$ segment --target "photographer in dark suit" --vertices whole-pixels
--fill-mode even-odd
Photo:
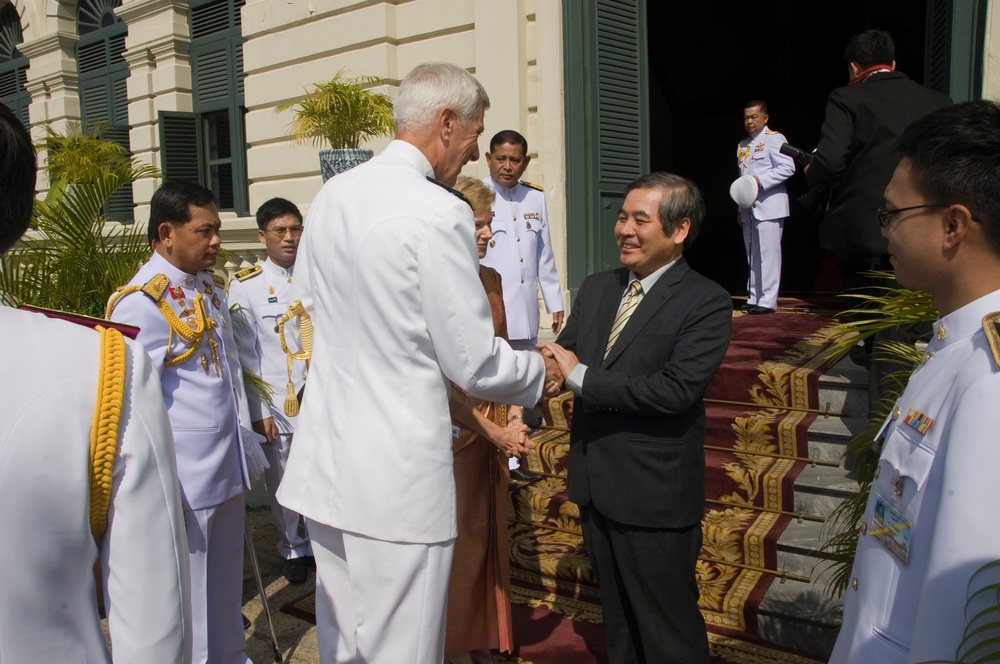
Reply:
[[[614,229],[624,268],[592,275],[583,282],[565,328],[554,344],[543,344],[543,353],[552,353],[575,396],[569,459],[568,493],[581,508],[585,544],[600,581],[607,646],[612,664],[647,662],[708,662],[707,633],[699,609],[695,567],[702,541],[701,524],[704,508],[704,393],[728,346],[732,307],[729,295],[718,285],[691,270],[681,253],[694,242],[706,211],[697,185],[671,173],[652,173],[630,183]]]
[[[844,289],[853,289],[872,284],[860,274],[874,269],[889,269],[886,240],[882,237],[875,211],[883,203],[883,194],[898,160],[893,152],[892,143],[910,123],[935,110],[951,104],[949,96],[920,85],[895,69],[895,46],[890,34],[877,30],[868,30],[851,38],[844,51],[844,59],[848,66],[849,84],[834,90],[828,98],[824,122],[813,162],[804,170],[807,183],[814,189],[831,190],[830,206],[820,226],[820,246],[836,253],[837,267]]]

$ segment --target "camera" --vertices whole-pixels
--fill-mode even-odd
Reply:
[[[813,154],[805,151],[790,144],[785,143],[780,146],[780,152],[793,158],[795,162],[804,167],[809,165],[813,159]]]

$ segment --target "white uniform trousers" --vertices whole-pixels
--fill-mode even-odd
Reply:
[[[241,494],[217,506],[196,510],[185,510],[184,514],[189,548],[193,633],[193,664],[243,664],[250,662],[245,653],[245,633],[242,620],[242,605],[245,509],[244,496]]]
[[[763,221],[752,218],[748,211],[742,211],[741,218],[744,243],[749,263],[748,304],[772,309],[776,309],[781,275],[781,239],[785,218]]]
[[[281,433],[272,444],[262,443],[263,450],[270,466],[265,470],[264,477],[269,497],[269,502],[272,520],[279,534],[277,547],[280,554],[285,560],[313,555],[308,538],[302,537],[299,532],[300,515],[294,511],[281,506],[275,496],[281,481],[288,458],[293,435]]]
[[[317,566],[316,599],[317,635],[321,664],[440,664],[444,657],[446,603],[455,540],[433,544],[422,544],[389,542],[368,538],[319,523],[307,518],[306,522],[311,538]]]

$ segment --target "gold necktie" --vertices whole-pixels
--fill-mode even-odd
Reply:
[[[613,324],[604,355],[605,360],[639,302],[638,296],[642,291],[641,283],[637,280],[630,282],[629,288],[621,304],[618,312]]]

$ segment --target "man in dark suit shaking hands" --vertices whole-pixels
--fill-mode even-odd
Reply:
[[[695,566],[701,548],[704,495],[704,409],[702,397],[728,346],[732,307],[729,295],[720,286],[691,270],[681,253],[693,243],[706,212],[702,196],[695,183],[669,173],[651,173],[630,183],[614,229],[623,268],[592,275],[583,282],[565,328],[555,343],[542,345],[559,363],[568,387],[575,393],[569,461],[568,490],[570,499],[580,505],[586,548],[600,580],[607,645],[611,663],[708,663],[707,632],[699,610]]]

